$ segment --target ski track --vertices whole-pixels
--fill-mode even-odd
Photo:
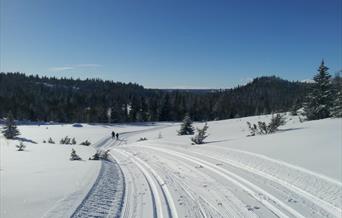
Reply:
[[[269,158],[265,156],[233,149],[216,146],[212,148],[204,147],[199,147],[182,148],[166,143],[160,146],[144,145],[123,146],[129,137],[146,132],[166,128],[167,126],[121,133],[120,140],[113,140],[109,137],[102,138],[94,147],[103,150],[111,149],[110,154],[112,161],[103,161],[99,175],[92,188],[71,217],[120,217],[124,218],[143,217],[163,218],[170,217],[174,218],[183,217],[254,217],[259,216],[266,217],[340,217],[342,213],[342,183],[333,179],[287,163]],[[207,183],[213,185],[204,192],[200,182]],[[183,168],[183,172],[191,172],[183,177],[176,168]],[[191,186],[195,174],[197,183]],[[170,162],[176,164],[170,167]],[[251,207],[250,203],[258,206]],[[163,160],[169,160],[168,164]],[[195,169],[194,165],[201,169]],[[217,180],[216,176],[222,179]]]
[[[317,197],[313,194],[309,193],[306,191],[290,183],[283,179],[280,179],[273,175],[257,169],[251,166],[256,166],[260,168],[261,164],[247,165],[249,164],[243,164],[241,160],[238,162],[232,160],[224,153],[215,152],[208,149],[204,151],[198,152],[202,149],[195,149],[199,151],[196,152],[189,149],[183,149],[171,148],[174,150],[184,153],[190,154],[191,156],[195,156],[201,159],[206,159],[213,163],[217,163],[225,168],[229,167],[228,170],[232,170],[237,173],[245,176],[249,180],[262,180],[261,184],[263,183],[267,183],[267,185],[273,187],[272,191],[283,192],[281,195],[284,201],[303,204],[307,208],[305,212],[311,216],[335,217],[339,217],[342,213],[341,209],[330,202],[329,201],[331,198],[326,199]],[[335,183],[331,184],[326,184],[325,189],[332,189],[331,185],[336,191],[331,193],[337,195],[341,189],[335,187]],[[271,164],[266,164],[262,164],[267,166],[274,170],[275,170],[276,166],[268,166]],[[308,186],[315,184],[312,181]],[[321,183],[325,183],[329,181],[321,181]],[[303,206],[299,209],[303,212]],[[322,188],[317,191],[321,193],[321,192]],[[237,154],[232,157],[237,158]],[[245,159],[250,160],[250,157]],[[277,168],[281,171],[284,166],[281,169]],[[243,175],[247,173],[247,176]],[[305,177],[302,174],[301,177]],[[298,202],[300,198],[302,200]],[[292,205],[295,207],[298,205]],[[303,179],[299,181],[303,181]]]
[[[199,154],[202,158],[204,156],[213,160],[217,160],[218,161],[232,166],[241,170],[244,170],[252,174],[254,174],[264,178],[264,179],[269,180],[279,185],[284,187],[292,192],[297,194],[297,195],[302,197],[319,207],[323,208],[327,212],[337,217],[342,214],[342,210],[332,203],[330,198],[325,198],[327,200],[323,200],[324,198],[320,198],[298,187],[292,183],[290,183],[286,180],[280,179],[272,175],[256,169],[242,163],[233,161],[222,155],[213,152],[209,153],[191,152],[198,156]],[[327,216],[329,214],[321,214]],[[309,183],[314,185],[314,182]],[[331,186],[327,185],[326,188]],[[321,211],[315,211],[319,213]],[[291,200],[290,198],[286,200]],[[321,190],[323,189],[318,189]],[[339,193],[334,193],[337,194]]]
[[[160,210],[161,201],[156,186],[155,182],[149,173],[144,168],[139,165],[131,158],[125,154],[121,152],[112,152],[111,155],[119,162],[121,166],[127,181],[125,188],[126,192],[125,200],[123,210],[121,216],[122,218],[139,217],[139,216],[146,217],[157,217],[161,213]]]
[[[151,186],[154,199],[156,199],[155,202],[157,209],[157,217],[163,218],[164,217],[171,217],[178,218],[178,216],[172,196],[166,184],[156,172],[150,166],[140,159],[124,151],[117,151],[124,155],[132,160],[132,161],[143,173],[149,182],[150,187]]]
[[[234,178],[239,180],[239,183],[244,184],[250,187],[258,192],[263,194],[262,198],[266,197],[271,200],[270,203],[265,202],[264,199],[260,199],[260,195],[256,197],[263,201],[263,203],[276,213],[282,216],[286,216],[289,214],[284,214],[280,211],[287,211],[291,216],[302,217],[304,216],[300,213],[298,213],[298,209],[296,210],[289,206],[285,203],[280,200],[276,197],[268,193],[264,190],[239,176],[233,174],[225,169],[221,167],[216,166],[209,162],[203,160],[204,154],[202,154],[202,159],[198,159],[192,155],[191,156],[182,154],[168,149],[168,150],[146,146],[143,147],[160,151],[196,162],[200,164],[206,165],[207,168],[210,168],[218,173],[223,172],[224,174],[228,174]],[[336,217],[339,217],[341,213],[339,208],[334,207],[325,201],[319,200],[323,202],[315,202],[315,199],[310,199],[311,195],[305,195],[308,194],[301,190],[293,188],[293,186],[289,186],[288,184],[280,182],[279,180],[276,180],[272,177],[265,174],[258,173],[252,172],[254,171],[249,171],[249,173],[254,173],[262,177],[270,180],[278,185],[284,186],[285,188],[290,190],[301,196],[304,196],[306,200],[310,200],[315,203],[315,205],[320,207],[324,209],[323,211],[318,210],[314,211],[314,214],[317,213],[323,216],[329,217],[329,213]],[[228,161],[219,160],[222,162],[229,163]],[[205,156],[211,156],[206,153]],[[274,202],[275,202],[276,207],[273,206]],[[311,207],[311,209],[315,209],[315,207]],[[217,163],[217,157],[215,157]],[[280,208],[283,210],[278,209],[276,208]],[[242,168],[241,166],[238,167]]]
[[[148,159],[152,167],[153,167],[164,175],[165,182],[167,182],[174,191],[174,196],[178,198],[177,202],[179,202],[178,209],[183,210],[183,216],[192,217],[252,217],[255,215],[246,209],[244,204],[225,187],[213,181],[208,181],[208,176],[199,170],[185,163],[185,162],[178,159],[174,159],[173,156],[167,156],[163,154],[158,154],[158,157],[153,155]],[[210,190],[207,190],[200,184],[194,184],[193,182],[195,179],[201,182],[206,181],[206,184],[210,184]],[[196,178],[187,177],[185,172],[181,176],[180,169],[186,170],[190,173],[196,172]],[[178,164],[174,167],[166,164],[160,160],[168,160]],[[208,200],[204,202],[203,199],[211,199],[211,204]],[[206,190],[207,194],[202,191]],[[197,194],[196,192],[200,193],[201,195]]]
[[[71,217],[119,217],[122,206],[123,198],[124,194],[123,190],[124,183],[123,176],[119,167],[116,163],[108,161],[102,161],[102,165],[100,173],[95,183],[90,191],[86,197],[81,204],[72,215]],[[114,206],[117,209],[113,209]]]

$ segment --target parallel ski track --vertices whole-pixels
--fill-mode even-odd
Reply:
[[[230,200],[222,205],[219,212],[218,208],[211,203],[206,200],[204,196],[199,195],[194,191],[180,178],[174,175],[171,169],[162,165],[164,164],[160,164],[159,165],[157,161],[154,165],[155,168],[164,173],[169,183],[172,183],[174,188],[178,186],[182,190],[181,193],[185,193],[181,196],[189,196],[190,203],[186,205],[191,206],[191,210],[195,210],[199,211],[199,214],[190,214],[189,217],[250,217],[254,217],[255,214],[246,210],[244,214],[240,209],[244,210],[244,205],[240,204],[233,203],[233,198],[237,197],[233,195],[229,196]],[[185,167],[189,170],[193,170],[193,166],[191,166],[184,161],[179,161],[179,159],[172,156],[168,155],[161,159],[168,159],[174,161],[179,166]],[[208,178],[207,174],[196,168],[197,174],[203,179]],[[219,189],[227,195],[227,190],[217,184],[215,188]],[[187,198],[183,197],[182,200]],[[226,206],[229,205],[229,207]]]
[[[136,162],[135,164],[131,159],[131,158],[126,155],[116,151],[114,156],[112,153],[110,155],[120,163],[122,167],[126,181],[130,180],[130,183],[126,182],[124,204],[123,209],[121,214],[121,218],[132,218],[141,216],[143,214],[136,214],[139,212],[137,208],[142,205],[138,205],[137,193],[142,190],[138,190],[137,186],[137,182],[135,178],[137,176],[136,172],[140,172],[144,178],[147,184],[148,188],[148,193],[149,193],[151,197],[152,209],[152,216],[153,218],[157,218],[158,217],[157,212],[157,207],[156,198],[153,191],[152,187],[156,187],[155,186],[150,184],[155,182],[151,180],[151,176],[146,176],[147,172],[137,166],[136,169],[137,171],[133,172],[128,169],[128,167],[124,167],[124,165],[128,165],[129,164],[124,164],[117,155],[119,155],[127,159],[127,162],[130,161],[136,166]],[[127,186],[129,185],[130,187]]]
[[[271,211],[280,217],[289,217],[289,215],[296,217],[300,217],[303,218],[304,216],[297,211],[292,208],[288,206],[280,200],[271,194],[243,178],[229,171],[215,165],[211,163],[192,156],[183,154],[169,149],[157,148],[149,146],[142,146],[142,147],[166,153],[170,155],[173,155],[197,164],[202,165],[206,168],[219,175],[223,177],[236,185],[240,187],[247,192]],[[268,199],[276,203],[274,204],[269,202]],[[262,193],[262,196],[258,195]],[[282,212],[286,210],[286,213]],[[266,195],[267,199],[264,198]]]
[[[165,182],[157,173],[156,171],[145,162],[139,158],[127,152],[116,149],[115,151],[131,159],[133,163],[135,163],[138,168],[142,171],[148,181],[149,184],[152,190],[153,196],[155,200],[155,205],[157,209],[157,213],[155,217],[162,218],[166,215],[168,216],[166,217],[178,218],[178,214],[171,194]],[[166,209],[166,211],[164,211],[163,206],[163,198],[165,203]],[[157,190],[159,189],[160,191]]]
[[[261,177],[265,179],[273,182],[282,187],[283,187],[289,191],[294,193],[304,198],[311,203],[317,207],[323,209],[327,213],[335,217],[340,217],[342,213],[342,209],[310,193],[284,180],[282,180],[276,177],[259,170],[254,169],[239,162],[227,159],[220,153],[209,151],[201,152],[191,151],[187,150],[186,153],[190,154],[191,156],[195,155],[200,158],[212,159],[216,162],[224,163],[241,170],[247,171],[247,172]],[[175,148],[173,149],[183,152],[185,151],[181,149]],[[322,213],[322,211],[314,211],[317,213]],[[319,177],[323,179],[325,177]],[[311,205],[306,205],[309,207]]]
[[[317,206],[324,209],[326,211],[334,216],[338,217],[341,216],[342,212],[341,208],[339,208],[315,196],[310,193],[295,186],[285,181],[280,179],[261,171],[258,171],[252,168],[246,167],[246,166],[242,164],[225,158],[219,157],[219,155],[211,155],[207,153],[205,157],[209,158],[214,159],[223,163],[225,163],[248,172],[262,177],[288,189],[302,197],[313,203]],[[203,157],[204,155],[203,153],[195,152],[190,152],[192,153]]]

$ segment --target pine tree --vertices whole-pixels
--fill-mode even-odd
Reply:
[[[192,136],[191,141],[195,143],[196,144],[202,144],[204,143],[204,139],[208,137],[207,133],[207,129],[209,128],[206,122],[204,126],[202,129],[197,128],[197,133],[193,138]]]
[[[307,99],[304,105],[304,111],[306,115],[308,120],[312,120],[323,119],[331,116],[330,112],[333,100],[332,85],[330,80],[331,76],[328,72],[328,67],[324,66],[324,61],[322,61],[317,73],[314,77],[315,84],[314,82],[312,89],[307,97]]]
[[[16,125],[15,124],[13,115],[11,111],[10,111],[7,116],[5,125],[2,132],[4,136],[8,139],[13,139],[17,136],[20,135],[19,130],[18,130]]]
[[[182,122],[181,127],[179,131],[178,130],[178,135],[193,135],[194,133],[194,128],[192,124],[192,120],[191,120],[190,116],[186,115],[183,120],[183,124]]]

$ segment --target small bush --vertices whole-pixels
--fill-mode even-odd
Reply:
[[[191,141],[195,144],[203,144],[205,139],[208,137],[207,133],[207,129],[209,128],[206,122],[204,126],[202,129],[197,128],[197,133],[193,138],[192,136]]]
[[[74,137],[71,142],[72,145],[78,144],[77,143],[75,139]]]
[[[48,139],[48,143],[53,144],[55,144],[55,142],[51,137]]]
[[[137,140],[138,142],[143,141],[149,140],[145,137],[141,137],[141,138]]]
[[[91,142],[87,140],[84,141],[79,144],[82,145],[87,146],[91,145]]]
[[[71,161],[76,160],[82,160],[81,157],[80,157],[77,155],[75,150],[73,148],[72,150],[70,160],[73,160]]]
[[[248,136],[254,136],[258,134],[259,135],[269,134],[273,133],[277,131],[279,127],[286,124],[286,120],[284,116],[280,114],[276,114],[275,117],[273,114],[269,124],[267,124],[264,122],[259,121],[258,124],[259,125],[253,124],[252,124],[249,122],[247,122],[247,123],[250,133]]]
[[[67,136],[65,137],[60,140],[60,144],[71,144],[71,138],[70,138]]]
[[[24,151],[24,150],[26,147],[23,142],[19,142],[21,143],[18,145],[16,145],[17,149],[17,151]]]
[[[91,160],[99,160],[100,158],[100,154],[98,150],[93,156],[88,159]]]
[[[98,151],[90,158],[88,159],[91,160],[108,160],[108,155],[110,150],[105,150],[107,151]]]

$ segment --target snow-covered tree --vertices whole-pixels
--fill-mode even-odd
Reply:
[[[204,126],[202,129],[198,128],[197,129],[197,134],[193,137],[191,139],[192,142],[196,144],[203,144],[205,139],[208,137],[207,132],[207,131],[209,127],[206,122]]]
[[[178,130],[178,135],[193,135],[194,133],[194,128],[192,124],[193,123],[190,117],[191,116],[186,115],[184,119],[183,120],[183,124],[182,122],[181,127],[179,131]]]
[[[330,81],[331,76],[328,72],[329,68],[324,65],[324,61],[322,61],[317,73],[314,77],[315,84],[314,82],[312,89],[307,97],[307,99],[304,105],[304,111],[306,116],[308,120],[312,120],[323,119],[331,116],[330,111],[332,106],[333,100],[333,96],[331,80]]]
[[[10,111],[7,116],[5,126],[3,128],[2,132],[4,136],[8,139],[13,139],[17,136],[20,135],[19,130],[18,130],[16,125],[14,119],[12,112]]]
[[[331,109],[331,113],[333,117],[342,117],[342,90],[339,90],[336,95],[336,97],[333,103],[333,105]]]

